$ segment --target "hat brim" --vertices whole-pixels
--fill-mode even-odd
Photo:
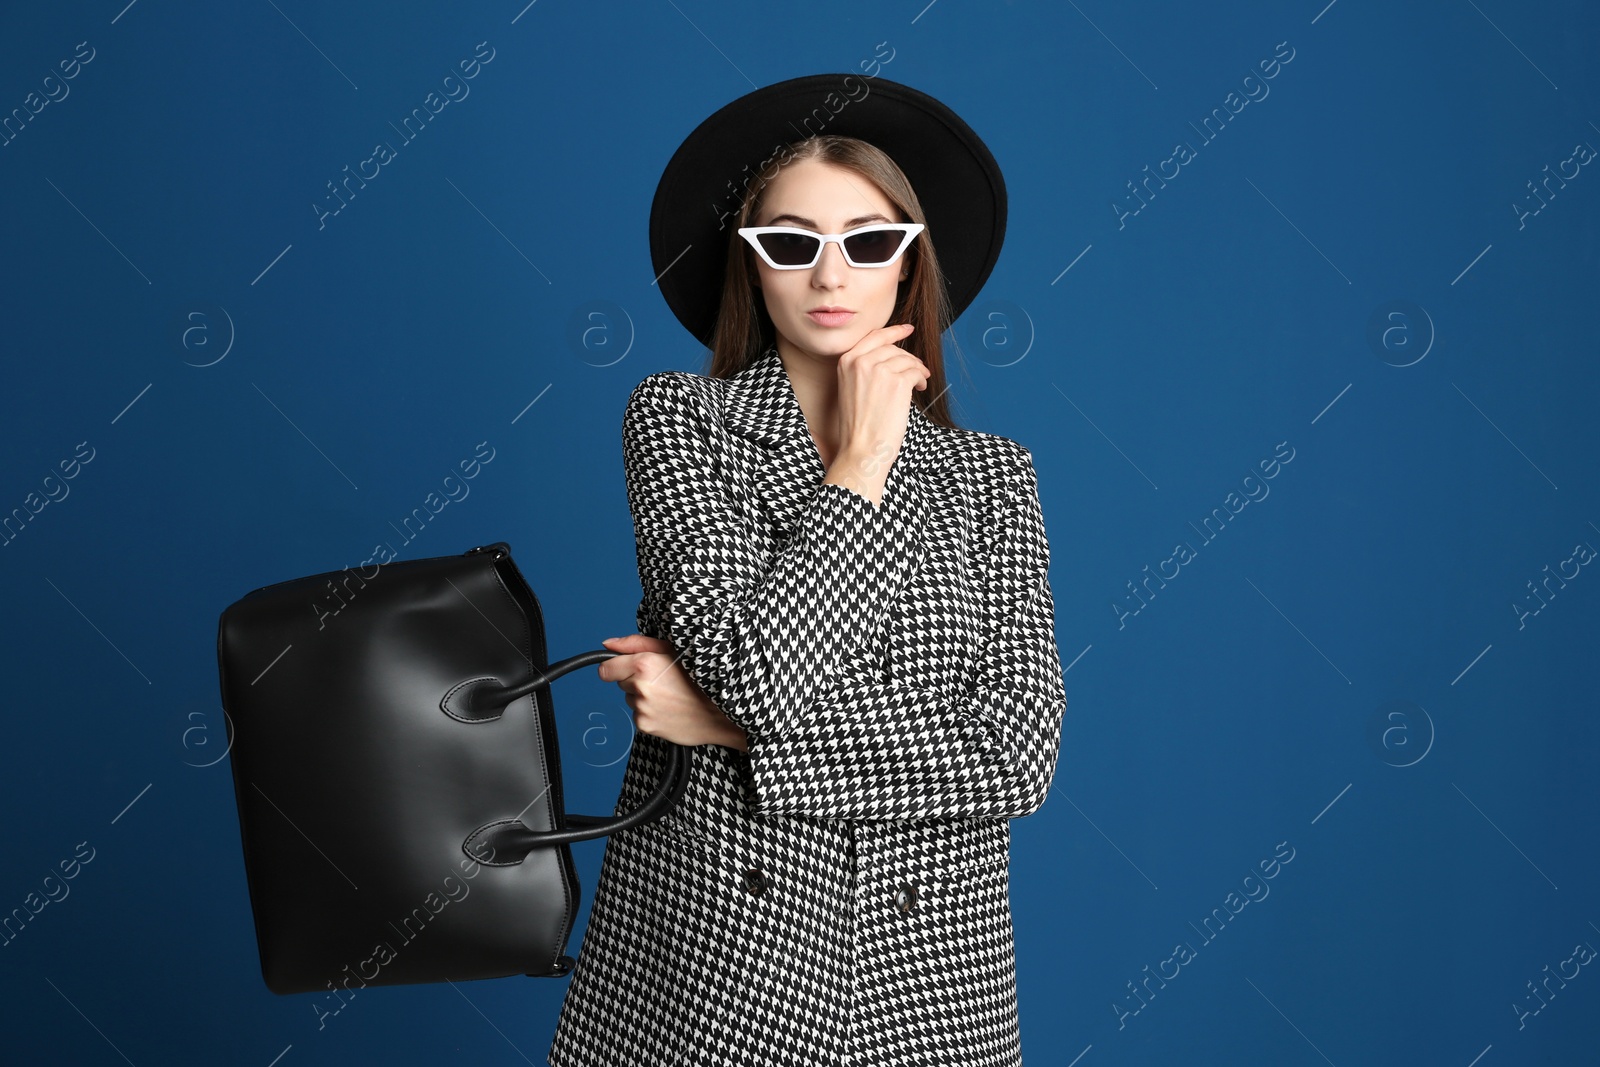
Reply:
[[[1001,170],[986,145],[952,109],[917,89],[882,78],[853,74],[821,74],[778,82],[734,100],[700,123],[673,154],[660,179],[652,205],[649,230],[652,263],[662,295],[679,321],[702,345],[711,345],[723,284],[729,236],[747,188],[770,176],[786,157],[784,146],[814,134],[837,134],[861,139],[885,151],[904,172],[922,205],[947,288],[953,316],[959,316],[982,288],[999,256],[1006,227],[1006,191]]]

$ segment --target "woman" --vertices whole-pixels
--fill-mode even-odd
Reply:
[[[992,157],[960,119],[931,97],[888,81],[824,75],[772,85],[723,108],[683,142],[658,187],[650,231],[663,294],[688,330],[714,350],[710,376],[661,371],[636,386],[623,415],[624,460],[643,591],[636,635],[613,639],[600,676],[623,687],[638,729],[616,811],[632,809],[660,778],[667,741],[690,747],[692,775],[680,803],[659,820],[609,838],[589,922],[548,1059],[554,1065],[1019,1065],[1014,946],[1008,891],[1009,819],[1037,811],[1051,783],[1065,704],[1048,577],[1049,555],[1030,452],[1008,439],[954,427],[945,408],[940,335],[988,277],[1004,233],[1004,187]],[[730,228],[713,195],[739,169],[755,169]],[[807,113],[829,122],[826,132],[768,150]]]

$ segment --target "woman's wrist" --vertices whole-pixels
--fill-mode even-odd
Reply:
[[[824,483],[840,485],[853,491],[869,500],[875,506],[880,506],[885,491],[889,464],[882,462],[882,456],[846,448],[836,455],[825,476]]]

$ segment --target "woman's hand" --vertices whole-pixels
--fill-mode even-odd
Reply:
[[[726,717],[679,664],[670,643],[636,633],[625,637],[605,639],[603,646],[619,654],[599,665],[599,678],[618,683],[632,712],[638,730],[687,747],[714,744],[747,751],[747,736],[744,730]]]
[[[839,449],[823,481],[846,486],[879,506],[886,487],[888,471],[903,447],[913,391],[925,389],[932,373],[916,355],[897,345],[912,333],[912,324],[904,323],[874,329],[838,358],[838,400]]]

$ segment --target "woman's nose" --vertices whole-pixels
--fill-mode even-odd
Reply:
[[[825,242],[820,259],[813,268],[813,281],[831,285],[842,279],[850,267],[844,257],[842,247],[836,242]]]

